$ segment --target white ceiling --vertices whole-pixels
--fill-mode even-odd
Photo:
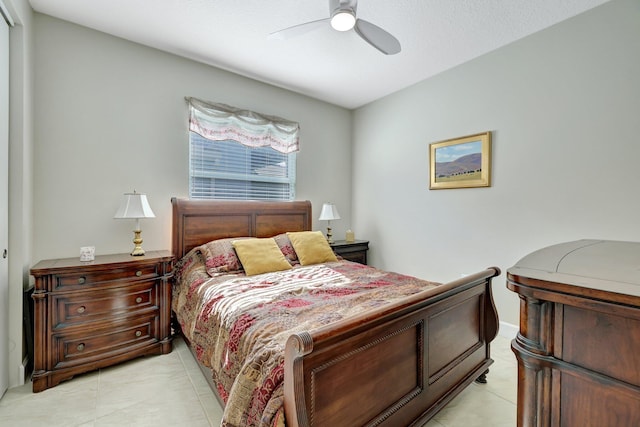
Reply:
[[[274,40],[266,38],[269,33],[291,26],[329,17],[329,0],[29,0],[34,10],[145,45],[192,59],[348,108],[358,107],[583,12],[609,0],[359,0],[357,16],[379,26],[398,38],[403,50],[398,55],[386,56],[361,40],[353,30],[343,33],[332,30],[329,25],[292,39]]]

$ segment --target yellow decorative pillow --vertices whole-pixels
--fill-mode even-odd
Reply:
[[[319,231],[309,231],[305,232],[288,232],[287,234],[300,261],[301,265],[309,265],[337,261],[336,257],[323,234]]]
[[[291,268],[291,266],[284,256],[276,242],[273,238],[263,238],[259,239],[234,240],[232,244],[245,271],[248,276],[271,272],[286,270]]]

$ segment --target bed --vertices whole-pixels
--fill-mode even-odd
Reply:
[[[225,410],[223,426],[383,426],[419,426],[425,423],[474,380],[483,382],[491,364],[490,343],[497,334],[498,320],[491,289],[491,279],[501,273],[495,266],[446,284],[439,284],[376,269],[344,260],[302,266],[287,258],[294,266],[281,272],[268,272],[251,277],[262,280],[259,287],[242,274],[216,270],[210,274],[208,260],[202,249],[212,242],[231,241],[235,244],[244,237],[264,238],[308,236],[312,224],[311,205],[309,201],[274,202],[186,200],[173,198],[172,251],[177,260],[172,307],[175,330],[182,334]],[[308,295],[323,294],[324,301],[337,302],[346,294],[359,292],[349,275],[365,278],[368,288],[375,287],[375,302],[368,302],[365,309],[348,302],[339,303],[349,314],[341,315],[324,307],[322,319],[300,320],[289,317],[307,304]],[[279,331],[265,338],[271,327],[262,325],[248,332],[254,317],[248,323],[238,308],[244,305],[272,313],[278,307],[277,322],[293,326],[291,331]],[[231,387],[223,369],[243,365],[237,353],[251,347],[266,352],[248,364]],[[271,307],[264,297],[266,288],[270,294],[282,281],[290,294]],[[213,307],[221,306],[236,315],[228,330],[220,329],[226,321],[217,319]],[[259,401],[252,410],[237,409],[233,395],[248,395]],[[315,277],[312,291],[290,288],[293,278]],[[253,290],[258,289],[250,304],[236,300],[238,289]],[[247,335],[264,341],[260,345],[250,344]],[[278,247],[288,258],[287,246],[278,240]],[[189,312],[190,306],[205,310],[206,314]],[[195,294],[201,294],[209,300],[196,302]],[[336,299],[325,298],[328,286]],[[259,387],[247,383],[247,378],[258,381]],[[280,363],[269,362],[275,352]]]

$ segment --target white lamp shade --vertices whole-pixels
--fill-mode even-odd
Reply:
[[[340,216],[337,209],[335,205],[330,203],[324,203],[320,214],[319,220],[335,220],[340,219]]]
[[[117,219],[129,219],[150,218],[154,218],[155,216],[148,202],[146,195],[138,193],[134,192],[135,193],[125,193],[120,206],[114,216]]]

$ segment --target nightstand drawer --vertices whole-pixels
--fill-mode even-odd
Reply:
[[[118,354],[127,352],[133,347],[157,340],[156,336],[157,322],[155,316],[148,316],[131,321],[115,323],[109,327],[100,328],[89,332],[83,331],[66,334],[53,334],[52,339],[52,348],[54,352],[53,369],[67,368],[72,366],[86,364],[96,360],[112,357]]]
[[[158,264],[148,264],[124,268],[114,268],[106,270],[89,271],[80,273],[58,274],[53,276],[54,285],[54,289],[59,291],[80,289],[95,285],[105,284],[105,282],[120,281],[128,281],[138,279],[159,277]]]
[[[159,305],[157,284],[156,280],[136,282],[132,285],[104,290],[90,292],[53,294],[51,298],[53,307],[52,328],[55,330],[75,325],[83,325],[88,322],[93,322],[113,319],[118,316],[133,316],[144,310],[157,310]]]

